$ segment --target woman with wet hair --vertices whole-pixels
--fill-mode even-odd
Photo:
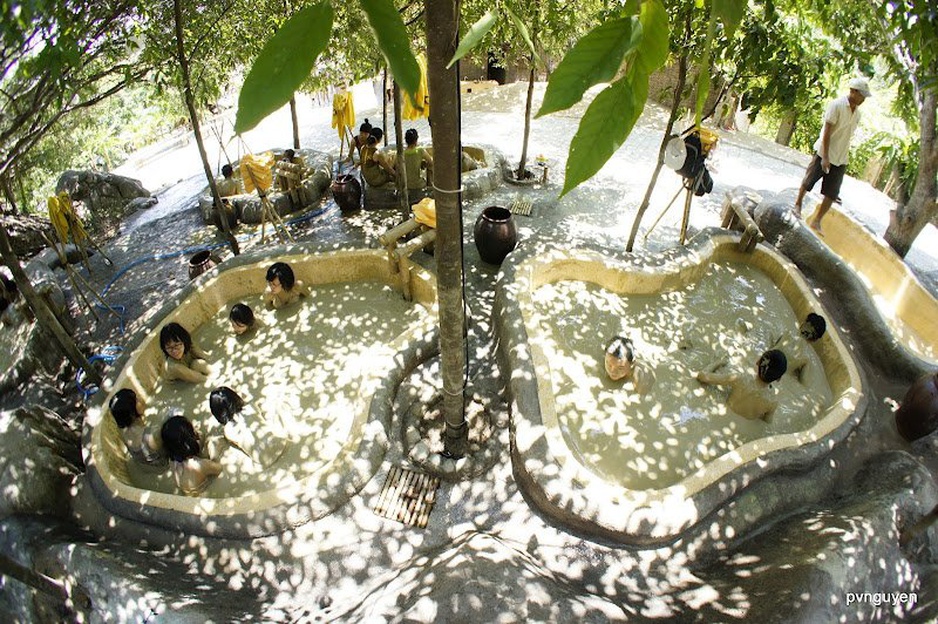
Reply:
[[[178,323],[172,321],[162,328],[160,334],[160,346],[166,357],[165,375],[168,380],[180,380],[192,383],[200,383],[206,380],[210,372],[207,362],[207,354],[195,345],[188,331]]]
[[[243,303],[237,303],[230,309],[229,318],[231,328],[234,334],[239,336],[244,335],[257,327],[258,322],[251,308],[247,305]]]
[[[158,431],[146,425],[143,420],[144,404],[132,389],[124,388],[115,393],[110,400],[108,406],[111,414],[120,430],[121,437],[128,452],[133,460],[146,465],[166,465],[166,459],[161,438]]]
[[[212,414],[224,430],[224,436],[228,443],[263,468],[267,468],[278,460],[286,448],[286,441],[273,430],[260,414],[254,410],[231,388],[223,386],[213,389],[209,396],[209,404]]]
[[[265,303],[269,308],[280,309],[296,301],[301,297],[309,296],[310,292],[303,282],[296,280],[292,268],[284,262],[276,262],[268,268],[266,275],[267,289],[265,296]]]
[[[655,383],[656,377],[653,369],[641,359],[636,359],[634,346],[631,339],[621,335],[613,338],[606,347],[604,355],[604,367],[608,377],[613,381],[631,381],[636,392],[643,394],[647,393]]]
[[[174,415],[165,422],[161,430],[162,441],[167,454],[172,463],[172,471],[177,487],[187,496],[197,496],[202,492],[212,479],[223,471],[220,463],[200,456],[202,449],[199,439],[190,421],[182,415]]]

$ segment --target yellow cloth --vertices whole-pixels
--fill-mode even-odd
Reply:
[[[333,100],[333,114],[331,127],[336,129],[340,140],[344,140],[346,136],[345,132],[345,128],[349,128],[354,135],[355,114],[353,96],[351,92],[343,91],[335,94]]]
[[[415,120],[423,117],[428,118],[430,113],[430,107],[429,92],[427,78],[427,68],[426,59],[423,53],[417,54],[417,60],[420,71],[420,80],[417,92],[414,96],[413,101],[407,93],[404,94],[402,116],[403,120]]]
[[[253,193],[256,187],[260,192],[266,193],[270,189],[272,182],[272,172],[271,170],[275,160],[272,152],[266,152],[259,155],[248,154],[241,158],[239,167],[244,188],[246,193]]]
[[[50,197],[48,201],[48,208],[49,218],[52,223],[58,237],[62,243],[67,243],[70,239],[77,245],[89,237],[79,216],[75,213],[74,206],[67,192],[63,191],[56,196]]]
[[[436,215],[435,202],[434,198],[426,197],[411,207],[417,222],[435,229],[436,227]]]

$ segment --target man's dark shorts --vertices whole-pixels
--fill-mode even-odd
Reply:
[[[823,179],[821,189],[822,195],[833,200],[837,200],[839,196],[846,168],[846,165],[837,166],[831,165],[828,173],[825,175],[822,169],[821,157],[815,154],[806,171],[802,184],[803,187],[809,191],[812,190],[819,179]]]

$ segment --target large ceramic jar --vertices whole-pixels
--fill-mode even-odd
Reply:
[[[517,243],[517,229],[511,213],[508,209],[500,206],[491,206],[484,209],[476,221],[474,228],[474,239],[476,246],[483,261],[495,265],[501,264],[504,259],[515,247]]]
[[[218,263],[217,259],[212,255],[210,251],[204,250],[198,252],[191,257],[188,264],[188,274],[190,280],[194,279],[217,265]]]
[[[938,429],[938,372],[922,376],[909,388],[896,414],[896,423],[899,433],[910,442],[926,436]]]
[[[331,188],[334,199],[342,212],[351,212],[361,209],[362,189],[360,182],[355,176],[348,174],[341,174],[336,176]]]

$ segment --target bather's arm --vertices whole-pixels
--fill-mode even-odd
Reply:
[[[207,372],[195,370],[178,361],[166,359],[166,378],[169,380],[179,380],[191,383],[201,383],[208,379]]]
[[[739,373],[719,374],[712,372],[702,371],[697,373],[696,379],[702,383],[716,385],[735,385],[738,381],[740,376]]]

